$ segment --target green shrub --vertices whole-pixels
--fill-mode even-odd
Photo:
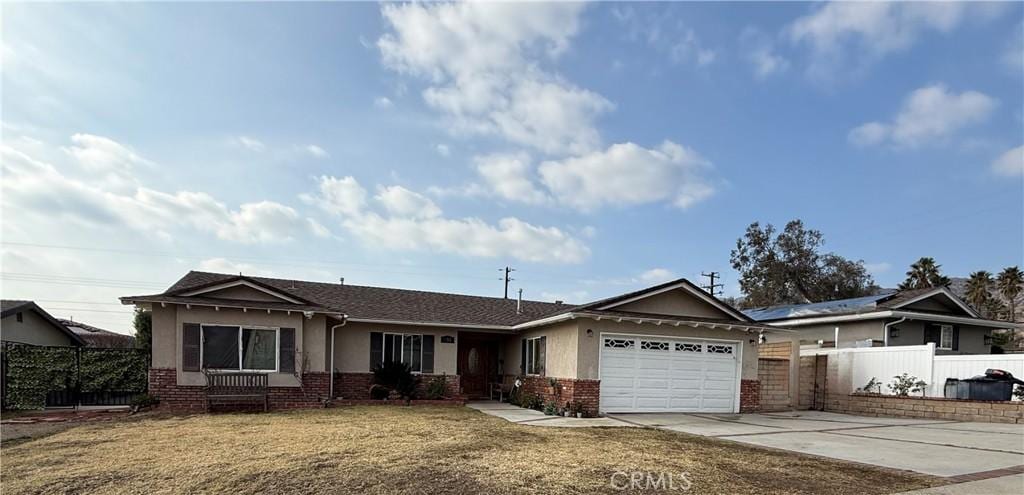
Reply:
[[[887,386],[896,396],[907,396],[912,392],[924,392],[927,383],[922,380],[919,380],[916,376],[912,376],[907,373],[900,375],[894,376],[894,381]]]
[[[374,384],[370,386],[369,392],[371,399],[376,400],[384,400],[388,398],[392,390],[382,385]]]
[[[440,375],[432,378],[428,383],[426,389],[426,396],[428,399],[435,400],[445,398],[447,394],[447,380],[445,375]]]
[[[373,383],[387,388],[398,393],[401,398],[405,400],[412,400],[416,395],[419,378],[413,374],[409,365],[404,363],[390,361],[373,369]]]
[[[545,415],[554,415],[558,413],[557,404],[552,400],[548,400],[544,405],[543,411]]]

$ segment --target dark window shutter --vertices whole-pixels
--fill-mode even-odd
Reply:
[[[183,324],[182,347],[182,371],[200,371],[200,356],[201,334],[200,324],[188,323]]]
[[[936,344],[937,347],[940,343],[941,329],[939,326],[932,324],[926,324],[924,330],[924,344],[931,342]]]
[[[371,371],[380,365],[383,360],[383,334],[380,332],[370,332],[370,364],[369,366]]]
[[[422,335],[422,373],[434,373],[434,335]]]
[[[537,355],[536,359],[539,368],[538,373],[543,376],[546,376],[546,336],[544,336],[539,339]]]
[[[959,326],[952,326],[952,350],[958,350],[959,338]]]
[[[293,373],[296,371],[295,360],[296,356],[295,335],[295,328],[281,328],[279,332],[280,336],[279,349],[279,371],[283,373]]]
[[[527,339],[522,339],[521,344],[521,355],[520,374],[526,374],[527,372],[526,366],[527,344]]]

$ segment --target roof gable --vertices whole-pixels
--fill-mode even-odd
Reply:
[[[32,301],[3,300],[0,304],[1,309],[0,312],[0,318],[5,318],[22,311],[30,311],[35,313],[59,331],[69,337],[72,342],[78,345],[85,345],[86,343],[82,338]]]
[[[733,319],[737,321],[753,321],[748,317],[734,308],[712,296],[685,279],[678,279],[660,285],[583,305],[575,309],[618,310],[678,316],[691,316]]]
[[[198,296],[210,298],[272,302],[285,302],[295,304],[309,304],[309,301],[284,292],[274,287],[243,276],[238,276],[232,279],[210,283],[197,287],[181,289],[167,292],[184,297],[193,297]]]
[[[965,315],[981,319],[981,315],[953,293],[947,287],[936,287],[932,288],[898,293],[887,299],[879,301],[878,306],[895,309],[902,309]]]

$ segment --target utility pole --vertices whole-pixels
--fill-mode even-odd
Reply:
[[[720,283],[715,284],[715,280],[721,278],[720,272],[713,271],[708,273],[701,272],[701,276],[709,278],[709,283],[700,287],[704,289],[714,297],[721,296],[723,292],[720,289],[725,285]]]
[[[504,281],[504,298],[508,300],[508,294],[509,282],[516,280],[510,277],[510,273],[516,270],[512,268],[507,266],[503,269],[499,269],[499,271],[503,271],[504,275],[503,279],[498,279]]]

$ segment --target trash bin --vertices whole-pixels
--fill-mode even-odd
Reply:
[[[954,399],[958,398],[958,385],[960,380],[956,378],[947,378],[945,382],[944,389],[944,397]]]
[[[1013,382],[981,376],[974,378],[959,380],[957,388],[957,398],[960,399],[993,401],[1009,401],[1012,397]]]

